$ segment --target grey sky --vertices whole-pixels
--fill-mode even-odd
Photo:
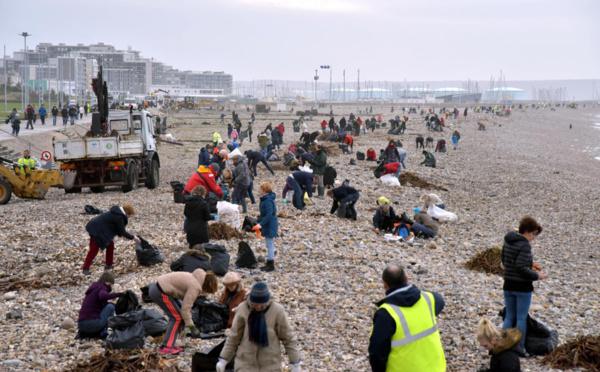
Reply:
[[[88,1],[64,0],[0,0],[0,36],[9,53],[22,47],[23,40],[17,34],[23,31],[33,34],[28,43],[33,46],[39,42],[91,43],[102,41],[124,49],[129,46],[141,51],[144,57],[152,57],[181,69],[200,70],[223,70],[233,74],[235,80],[266,79],[310,80],[315,67],[321,64],[333,66],[334,80],[340,81],[342,68],[347,70],[347,79],[354,79],[357,67],[361,69],[361,80],[447,80],[486,79],[502,70],[509,80],[600,78],[600,23],[596,19],[600,13],[600,0],[162,0],[110,0]]]

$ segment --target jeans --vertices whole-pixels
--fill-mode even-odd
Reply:
[[[267,260],[272,261],[274,260],[275,252],[275,250],[273,238],[265,238],[267,250]]]
[[[527,329],[527,318],[532,298],[532,292],[526,292],[508,291],[504,290],[505,308],[505,316],[503,324],[503,329],[506,329],[516,327],[521,332],[522,336],[519,346],[524,352],[525,341]]]
[[[78,327],[80,332],[86,334],[93,335],[98,334],[102,337],[107,336],[108,318],[114,315],[115,311],[115,305],[111,303],[107,303],[100,313],[100,318],[96,319],[82,320],[78,322]]]
[[[66,116],[61,117],[63,118],[63,126],[66,126],[68,121],[68,117]]]
[[[57,118],[58,117],[53,115],[53,126],[56,126]]]
[[[251,181],[248,187],[248,189],[247,193],[250,200],[252,204],[254,204],[256,203],[255,198],[253,194],[253,181]]]

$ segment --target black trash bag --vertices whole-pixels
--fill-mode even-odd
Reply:
[[[229,270],[230,256],[227,252],[225,246],[211,243],[203,243],[202,245],[205,250],[211,257],[210,263],[212,271],[219,276],[224,276]]]
[[[132,290],[127,290],[124,294],[120,296],[115,305],[115,314],[119,315],[140,309],[139,300],[137,296]]]
[[[539,356],[548,354],[554,350],[558,346],[559,342],[558,332],[552,329],[542,322],[535,319],[528,315],[527,324],[527,334],[525,342],[525,348],[528,354]]]
[[[250,217],[251,216],[246,216],[244,219],[242,226],[242,231],[248,232],[252,232],[252,227],[256,225],[258,223],[256,218]]]
[[[144,347],[144,342],[145,334],[143,322],[144,312],[142,311],[134,311],[111,317],[108,321],[109,333],[105,342],[105,347],[109,349],[135,349]]]
[[[364,152],[358,151],[356,153],[356,159],[360,161],[365,160],[365,156],[366,157]]]
[[[154,303],[149,295],[149,285],[147,285],[139,288],[142,293],[142,302],[147,303]]]
[[[192,372],[211,372],[216,371],[216,365],[218,362],[220,354],[225,344],[225,341],[222,341],[206,353],[198,352],[194,353],[192,360]],[[232,360],[226,367],[226,371],[234,371],[234,361]]]
[[[172,188],[174,197],[174,202],[177,203],[184,203],[185,201],[183,193],[185,185],[182,183],[178,181],[171,181],[170,184]]]
[[[527,319],[527,333],[525,341],[525,348],[527,353],[538,356],[546,355],[553,351],[558,346],[559,342],[558,332],[552,329],[541,321],[535,319],[528,314]],[[505,316],[505,307],[498,313],[504,321]]]
[[[164,261],[164,257],[158,248],[152,245],[147,241],[139,236],[140,243],[136,243],[136,255],[138,262],[141,266],[149,266],[161,263]]]
[[[324,173],[323,180],[324,186],[329,187],[327,186],[332,187],[334,184],[337,174],[336,170],[332,167],[330,166],[326,166]]]
[[[238,247],[238,253],[236,263],[237,268],[249,268],[251,269],[256,268],[258,262],[250,246],[245,241],[240,241]]]
[[[84,208],[85,214],[92,215],[97,215],[103,213],[103,211],[99,209],[92,205],[85,205]]]
[[[210,301],[205,298],[198,298],[195,302],[192,308],[192,320],[201,333],[208,333],[221,331],[226,328],[229,315],[229,311],[228,306],[217,302]]]
[[[146,309],[142,310],[144,314],[143,319],[143,325],[146,336],[147,335],[155,337],[164,334],[167,328],[168,322],[166,318],[162,316],[160,312],[154,309]]]

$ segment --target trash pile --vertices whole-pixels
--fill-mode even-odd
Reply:
[[[241,239],[243,235],[237,230],[225,223],[220,222],[216,222],[208,225],[209,236],[211,240],[220,240]]]
[[[501,253],[502,251],[500,247],[493,247],[478,253],[475,256],[465,263],[465,268],[475,271],[500,275],[504,272],[501,265]]]
[[[600,371],[600,336],[586,335],[588,336],[580,336],[561,345],[542,359],[542,363],[554,368],[565,370],[575,368],[582,368],[588,371],[596,372]]]
[[[447,189],[441,186],[436,185],[424,180],[415,174],[411,172],[404,172],[400,174],[399,180],[402,187],[407,185],[428,190],[435,190],[448,191]]]
[[[160,357],[159,354],[152,350],[142,350],[126,350],[112,351],[108,350],[104,353],[94,354],[89,361],[79,363],[74,367],[67,370],[70,372],[123,372],[146,371],[157,371],[174,372],[181,371],[174,362]]]

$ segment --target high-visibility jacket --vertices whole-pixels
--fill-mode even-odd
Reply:
[[[18,165],[22,170],[26,167],[30,169],[35,169],[36,167],[36,160],[32,158],[19,158],[18,161]]]
[[[214,132],[212,136],[213,143],[218,143],[222,141],[222,139],[220,133],[216,132]]]
[[[401,307],[386,303],[382,304],[379,308],[385,309],[394,320],[396,325],[396,331],[392,337],[391,348],[387,363],[386,372],[442,372],[446,370],[446,362],[435,315],[435,300],[433,294],[421,290],[421,297],[412,307]]]

